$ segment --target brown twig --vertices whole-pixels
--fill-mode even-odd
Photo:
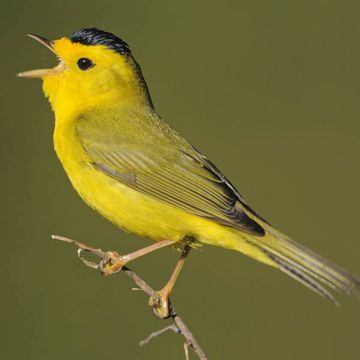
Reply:
[[[170,317],[173,322],[173,324],[159,331],[152,333],[148,338],[144,340],[145,344],[153,338],[163,333],[168,330],[175,330],[185,338],[184,347],[185,355],[185,359],[189,360],[189,347],[192,347],[197,356],[201,360],[207,360],[207,357],[195,337],[182,319],[175,311],[172,306]],[[109,252],[105,252],[100,249],[89,246],[81,242],[61,236],[56,235],[52,235],[52,239],[64,242],[76,246],[78,256],[83,263],[90,268],[99,269],[101,264],[108,256]],[[125,265],[121,270],[123,272],[131,278],[136,284],[142,290],[153,299],[158,299],[158,295],[154,289],[150,286],[138,275]],[[83,257],[84,252],[90,253],[100,258],[100,262],[96,263],[88,260]],[[117,253],[111,252],[112,256]]]
[[[185,341],[184,344],[185,360],[190,360],[189,351],[189,347],[191,344],[187,341]]]
[[[157,331],[152,332],[148,337],[140,341],[139,345],[142,346],[146,345],[147,344],[153,339],[166,332],[171,330],[172,331],[179,334],[180,332],[180,331],[175,324],[172,324],[170,325]]]

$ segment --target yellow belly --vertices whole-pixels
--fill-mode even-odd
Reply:
[[[127,231],[157,241],[166,240],[164,239],[179,241],[188,236],[207,244],[219,246],[240,251],[263,262],[269,262],[258,249],[248,245],[245,240],[250,239],[250,235],[182,211],[132,189],[113,179],[91,165],[77,140],[71,127],[61,126],[56,126],[54,137],[55,150],[74,187],[85,202],[114,224]]]

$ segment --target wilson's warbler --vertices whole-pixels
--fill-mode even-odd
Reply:
[[[193,241],[239,251],[259,261],[278,268],[324,297],[336,302],[324,285],[345,294],[359,294],[360,281],[336,265],[298,244],[274,228],[251,208],[236,189],[218,168],[161,119],[155,110],[140,68],[126,43],[115,35],[93,28],[79,30],[70,36],[52,42],[36,35],[30,35],[53,51],[61,62],[52,69],[36,70],[20,73],[19,77],[42,78],[44,94],[48,97],[55,115],[54,145],[57,154],[74,187],[86,203],[119,227],[157,242],[149,247],[123,257],[121,261],[112,261],[102,270],[108,274],[117,271],[128,261],[161,247],[184,241]],[[169,282],[159,293],[162,298],[157,310],[165,318],[168,314],[168,297],[190,247],[185,244],[185,250]]]

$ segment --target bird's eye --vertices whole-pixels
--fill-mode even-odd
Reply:
[[[90,59],[86,58],[80,58],[77,62],[77,64],[80,70],[85,71],[93,67],[94,65],[94,64]]]

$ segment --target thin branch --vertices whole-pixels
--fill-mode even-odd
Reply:
[[[140,341],[139,345],[142,346],[147,344],[153,339],[166,332],[171,330],[172,331],[179,334],[180,332],[180,331],[175,324],[171,324],[171,325],[157,331],[152,332],[148,337],[143,340]]]
[[[190,360],[189,351],[189,347],[191,344],[189,342],[185,341],[184,344],[185,360]]]
[[[189,347],[192,347],[199,360],[208,360],[200,345],[190,330],[180,316],[176,312],[172,306],[170,317],[174,324],[152,334],[148,338],[144,340],[146,344],[153,338],[171,329],[181,334],[185,339],[184,348],[186,360],[189,360]],[[78,256],[83,263],[90,268],[99,269],[105,260],[109,258],[110,253],[114,259],[114,256],[121,256],[114,252],[104,252],[99,248],[95,248],[78,241],[61,236],[56,235],[52,235],[52,239],[64,242],[73,245],[77,248],[77,252]],[[127,275],[135,282],[137,286],[153,299],[159,300],[158,293],[138,275],[125,265],[121,270],[123,272]],[[88,260],[83,257],[84,252],[90,253],[100,258],[100,262],[96,263]]]

